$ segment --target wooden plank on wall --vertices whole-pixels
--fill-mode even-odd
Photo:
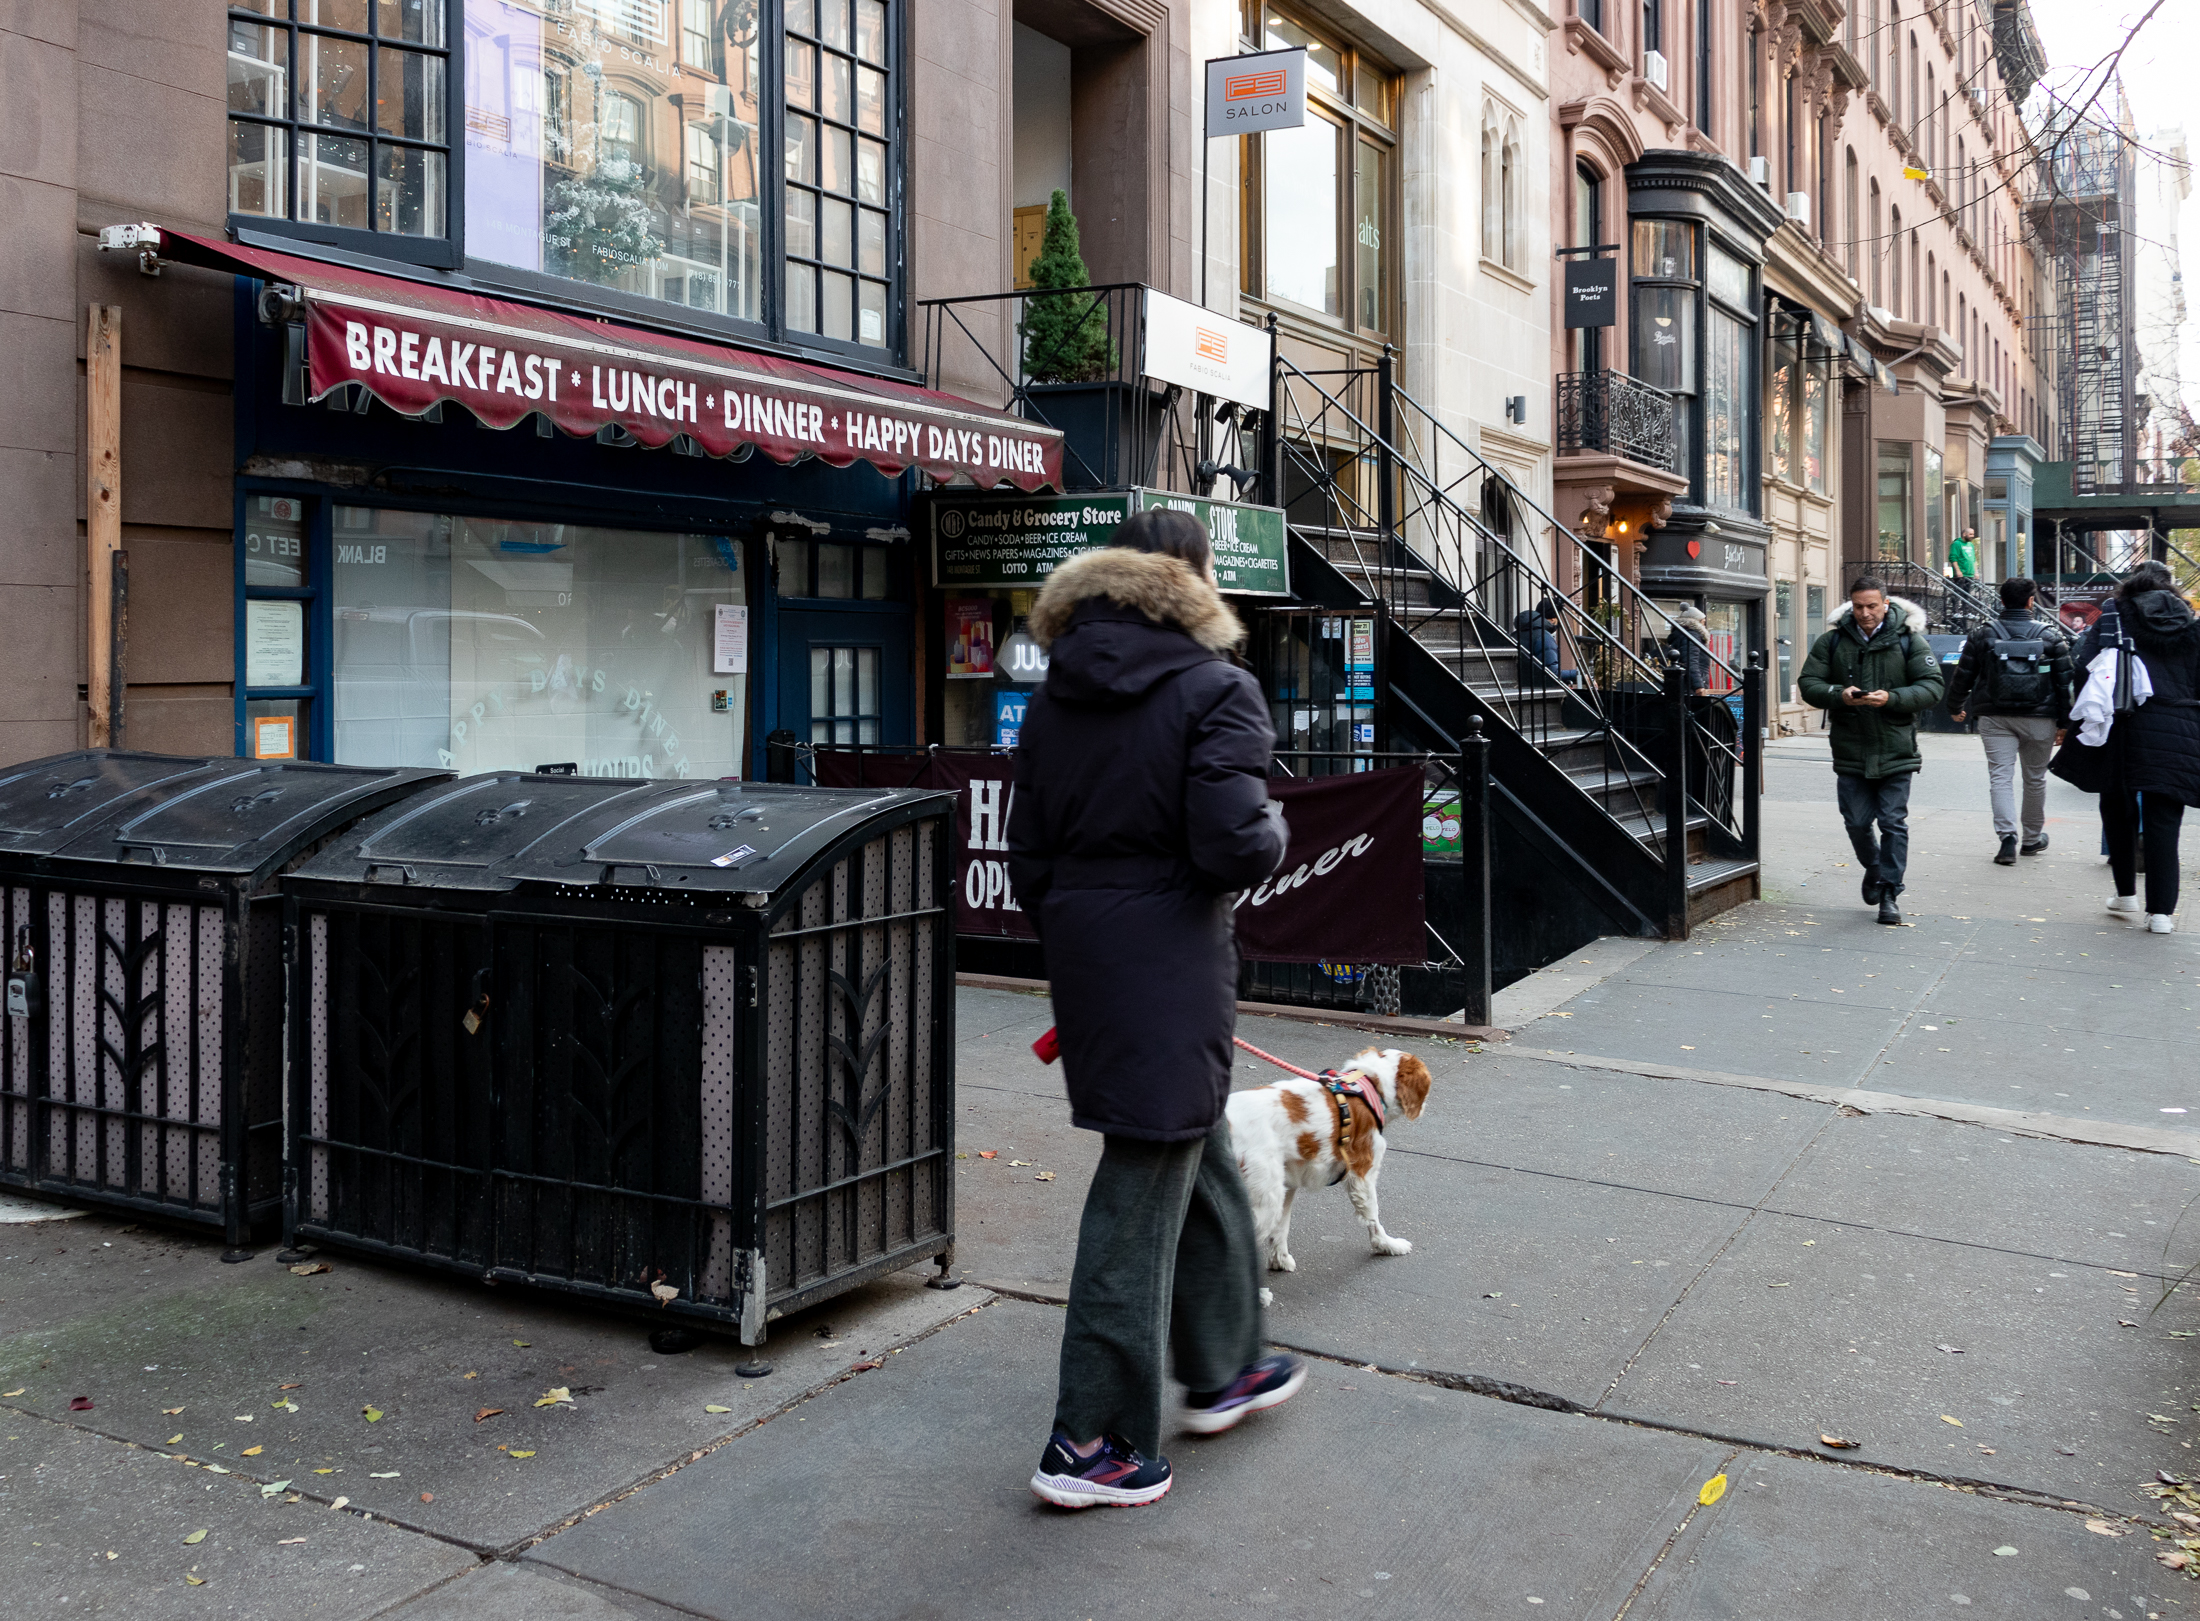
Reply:
[[[121,306],[94,304],[89,306],[86,357],[87,579],[88,619],[86,645],[90,747],[110,747],[114,635],[113,560],[121,545],[119,441],[121,428],[120,353]]]

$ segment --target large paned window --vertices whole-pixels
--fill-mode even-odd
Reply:
[[[440,243],[449,230],[451,171],[447,0],[237,0],[227,21],[228,211],[233,215],[317,227],[394,257],[419,257],[419,243]]]
[[[1246,50],[1306,48],[1310,111],[1303,127],[1241,138],[1241,286],[1247,294],[1378,339],[1395,330],[1396,80],[1381,64],[1341,39],[1333,38],[1287,8],[1246,0],[1240,20]]]
[[[1633,373],[1639,380],[1678,396],[1674,418],[1674,471],[1688,473],[1692,467],[1690,428],[1693,400],[1698,391],[1696,322],[1700,288],[1697,266],[1696,226],[1679,221],[1637,220],[1632,231],[1633,316]]]
[[[748,601],[735,543],[721,537],[476,518],[338,505],[331,514],[332,757],[341,763],[437,767],[465,773],[569,765],[583,775],[710,778],[742,774],[747,674],[716,672],[714,655],[719,607],[742,607]]]
[[[1876,528],[1877,554],[1880,560],[1897,563],[1911,561],[1912,505],[1912,448],[1908,443],[1883,441],[1878,444],[1876,480]]]
[[[1827,492],[1826,446],[1830,392],[1829,360],[1810,355],[1805,329],[1790,310],[1777,320],[1768,358],[1765,423],[1768,472],[1775,478],[1818,494]]]
[[[651,301],[809,346],[893,357],[899,349],[902,179],[898,32],[905,0],[235,0],[229,17],[230,215],[365,253],[465,268],[479,281],[549,294],[574,281],[622,295],[605,301],[647,317]]]

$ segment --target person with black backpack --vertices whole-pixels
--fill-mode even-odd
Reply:
[[[1947,703],[1951,719],[1960,722],[1975,714],[1988,765],[1992,814],[2000,842],[1995,863],[2014,866],[2019,853],[2038,856],[2050,843],[2044,828],[2046,779],[2053,750],[2063,742],[2074,697],[2074,668],[2070,643],[2057,624],[2035,615],[2035,581],[2017,576],[2000,582],[2001,616],[1972,628],[1948,686]],[[2020,764],[2023,774],[2021,825],[2015,780]]]

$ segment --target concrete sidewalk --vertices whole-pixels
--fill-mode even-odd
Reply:
[[[217,1264],[218,1246],[101,1216],[0,1225],[0,1525],[19,1614],[460,1618],[1163,1615],[1659,1618],[2186,1617],[2200,1588],[2155,1561],[2170,1523],[2141,1486],[2200,1470],[2200,1303],[2167,1288],[2200,1254],[2184,1214],[2200,1149],[2200,1106],[2191,937],[2134,935],[2103,915],[2089,801],[2057,792],[2049,856],[1996,869],[1974,741],[1936,737],[1918,789],[1910,930],[1880,929],[1857,901],[1820,743],[1782,744],[1769,764],[1767,900],[1678,945],[1596,947],[1514,992],[1529,1021],[1503,1046],[1414,1040],[1437,1078],[1424,1119],[1392,1126],[1383,1213],[1412,1255],[1373,1257],[1340,1189],[1302,1200],[1268,1330],[1315,1361],[1305,1394],[1227,1437],[1171,1444],[1179,1484],[1164,1505],[1134,1514],[1065,1515],[1037,1506],[1023,1485],[1045,1435],[1077,1212],[1099,1142],[1068,1127],[1058,1079],[1027,1048],[1052,1019],[1043,996],[967,989],[958,998],[958,1270],[972,1282],[944,1294],[905,1274],[773,1327],[770,1378],[738,1380],[730,1346],[659,1358],[628,1323],[332,1255],[328,1274]],[[1246,1020],[1247,1039],[1308,1068],[1335,1063],[1369,1038],[1303,1021]]]

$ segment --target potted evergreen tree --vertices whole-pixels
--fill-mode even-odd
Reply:
[[[1090,275],[1081,254],[1078,225],[1064,190],[1051,194],[1039,256],[1030,268],[1033,287],[1056,295],[1024,299],[1019,329],[1028,408],[1033,416],[1065,432],[1065,483],[1072,488],[1120,486],[1150,481],[1161,428],[1160,414],[1134,377],[1123,375],[1121,348],[1109,329],[1110,299],[1097,293],[1079,297],[1073,290],[1090,287]],[[1117,300],[1133,321],[1140,311]]]

